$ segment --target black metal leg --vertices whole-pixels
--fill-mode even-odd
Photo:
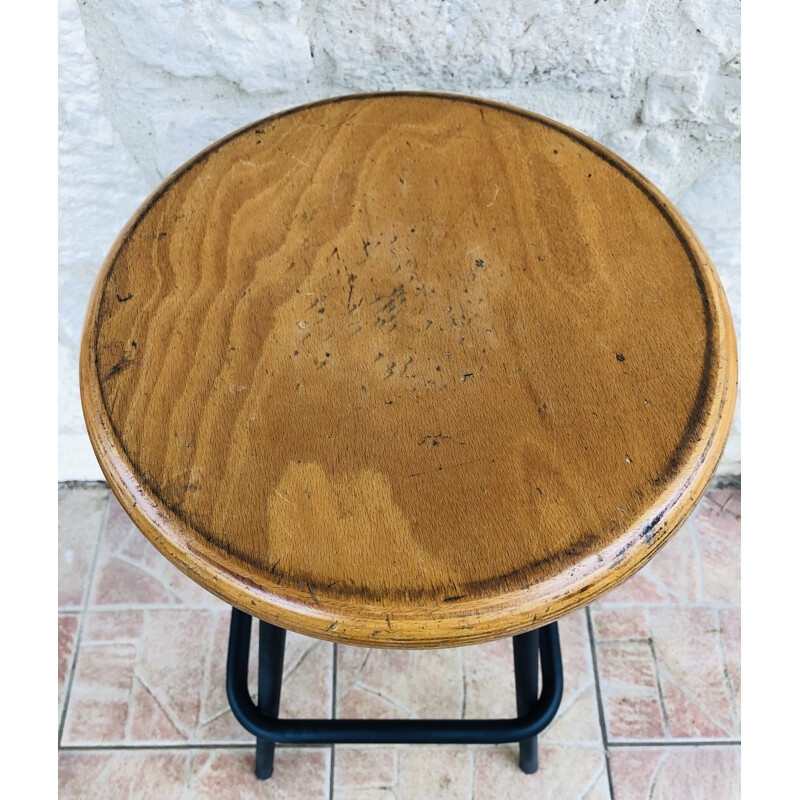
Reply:
[[[539,629],[513,637],[513,643],[517,712],[520,717],[533,710],[538,700],[539,644]],[[538,765],[538,757],[537,736],[531,736],[520,741],[520,754],[519,765],[523,772],[530,774],[536,772]]]
[[[244,727],[258,739],[256,773],[259,778],[268,778],[272,770],[275,743],[299,745],[356,744],[493,744],[511,742],[521,742],[520,766],[526,773],[536,770],[536,737],[555,717],[563,692],[563,678],[557,624],[551,623],[536,631],[514,637],[515,668],[519,715],[512,719],[428,719],[424,720],[330,719],[282,719],[278,717],[285,638],[285,630],[261,622],[259,654],[259,703],[255,704],[250,695],[247,678],[252,618],[244,612],[232,609],[226,684],[229,701],[234,714]],[[538,667],[542,674],[542,690],[537,696]]]
[[[282,678],[286,630],[260,620],[259,631],[258,693],[258,709],[267,717],[278,719]],[[273,770],[275,743],[257,736],[255,771],[256,777],[263,780],[269,778],[272,774]]]

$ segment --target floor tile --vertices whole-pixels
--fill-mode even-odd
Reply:
[[[58,795],[61,800],[99,800],[112,797],[118,800],[144,800],[150,797],[158,797],[164,800],[181,797],[184,790],[185,772],[189,754],[183,751],[163,752],[120,751],[98,752],[63,752],[59,753],[59,788]]]
[[[643,747],[615,747],[611,749],[610,764],[615,800],[674,800],[679,797],[694,800],[738,800],[741,794],[740,785],[740,748],[734,745],[726,746],[704,746]]]
[[[393,747],[336,747],[334,775],[334,800],[428,800],[433,797],[439,800],[473,800],[474,752],[467,746],[397,746]]]
[[[730,687],[735,715],[739,720],[741,716],[741,614],[740,608],[732,608],[728,609],[720,609],[718,613],[720,624],[720,632],[723,655],[725,663],[725,671]]]
[[[728,497],[723,505],[724,510],[729,512],[737,519],[741,519],[741,490],[733,490],[729,492]]]
[[[338,647],[337,712],[338,717],[419,718],[469,718],[514,717],[516,713],[512,639],[505,639],[489,643],[459,648],[423,651],[374,650],[341,645]],[[549,741],[600,741],[600,735],[589,638],[585,614],[581,612],[560,620],[559,625],[565,680],[564,697],[557,717],[543,735]]]
[[[500,800],[504,798],[527,798],[539,800],[565,800],[571,798],[586,800],[607,800],[609,796],[605,757],[601,745],[561,744],[550,745],[542,743],[539,748],[539,770],[532,775],[525,775],[517,765],[517,753],[514,745],[501,745],[479,751],[475,758],[475,800]]]
[[[669,730],[673,738],[738,738],[739,732],[729,682],[726,676],[718,621],[713,609],[701,608],[662,608],[650,608],[648,612]]]
[[[534,775],[526,775],[517,767],[517,748],[512,745],[504,745],[478,750],[475,754],[474,800],[503,800],[510,798],[545,800],[565,800],[569,798],[585,800],[607,800],[609,797],[605,758],[601,745],[565,744],[541,744],[539,750],[539,769]]]
[[[741,490],[729,488],[713,488],[705,493],[705,498],[713,503],[739,520],[741,514]]]
[[[342,717],[408,718],[413,717],[461,717],[464,697],[463,693],[462,654],[460,649],[424,650],[389,650],[369,649],[340,645],[338,649],[337,688],[337,716]]]
[[[186,798],[222,800],[328,800],[330,753],[328,749],[306,748],[302,749],[278,748],[275,757],[275,770],[268,782],[258,781],[253,774],[253,753],[249,748],[212,750],[173,750],[61,751],[59,758],[59,800],[105,800],[110,797],[119,800],[182,800]]]
[[[591,618],[594,629],[595,637],[599,640],[609,641],[635,639],[647,639],[649,635],[649,627],[644,606],[638,606],[617,608],[613,606],[591,606]]]
[[[526,775],[518,768],[518,749],[516,745],[450,747],[446,746],[352,747],[336,747],[334,775],[334,800],[429,800],[501,800],[531,798],[546,800],[607,800],[609,796],[604,752],[600,744],[552,744],[540,743],[540,768],[534,775]]]
[[[707,607],[657,606],[646,609],[647,628],[643,637],[641,609],[592,610],[592,618],[597,638],[597,654],[602,698],[609,740],[734,739],[739,737],[738,707],[739,679],[738,617],[734,613]],[[620,635],[626,630],[633,635],[625,639]]]
[[[467,747],[447,746],[432,747],[418,746],[404,748],[399,752],[396,796],[405,800],[426,800],[434,796],[439,800],[472,800],[472,755]]]
[[[398,766],[400,759],[400,747],[366,747],[336,746],[335,751],[335,768],[334,773],[336,797],[339,798],[357,791],[359,798],[365,790],[371,790],[376,795],[382,791],[391,791],[390,787],[394,788],[398,781]]]
[[[71,745],[153,743],[250,742],[254,740],[232,716],[225,691],[225,675],[229,614],[226,609],[180,608],[161,609],[133,609],[126,611],[94,611],[88,612],[67,714],[63,742]],[[332,697],[332,644],[289,633],[287,639],[281,707],[281,716],[329,717]],[[257,634],[254,630],[251,652],[250,675],[251,690],[255,695]]]
[[[609,741],[710,739],[737,740],[740,734],[740,609],[740,490],[712,490],[704,496],[686,524],[640,573],[592,606],[590,613],[595,637],[602,696]]]
[[[113,495],[110,500],[108,514],[101,540],[91,602],[92,607],[127,607],[149,605],[169,605],[186,604],[222,608],[224,603],[185,575],[159,552],[132,522]]]
[[[488,643],[460,648],[463,661],[464,683],[464,692],[463,717],[468,718],[476,718],[509,717],[516,716],[516,707],[512,640],[507,638]]]
[[[545,743],[568,742],[597,743],[601,741],[596,689],[586,612],[577,612],[559,621],[559,629],[564,675],[564,690],[561,704],[554,720],[540,737],[540,741]]]
[[[714,500],[705,498],[695,517],[695,525],[702,570],[704,598],[706,602],[722,604],[738,604],[740,600],[741,521],[739,516],[726,509],[729,505],[731,498],[724,496],[720,497],[718,493]],[[723,507],[719,508],[718,502],[723,503]]]
[[[83,606],[89,583],[91,566],[110,493],[107,489],[98,487],[82,488],[59,487],[58,576],[58,596],[59,610],[79,610]]]
[[[230,750],[196,755],[191,767],[193,771],[189,781],[192,797],[201,800],[252,800],[273,798],[283,800],[328,800],[330,784],[330,748],[276,748],[273,776],[266,781],[260,781],[253,775],[254,751]]]
[[[73,659],[76,645],[79,619],[78,615],[60,615],[58,619],[58,713],[60,721],[67,686],[67,682]]]
[[[598,668],[603,706],[609,741],[624,739],[648,740],[665,738],[667,732],[660,697],[655,661],[650,643],[645,640],[629,640],[625,641],[597,641]]]

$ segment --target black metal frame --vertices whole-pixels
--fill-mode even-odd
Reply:
[[[535,772],[538,766],[537,737],[555,716],[563,694],[563,676],[557,623],[553,622],[546,627],[513,637],[516,693],[518,717],[512,719],[442,720],[278,719],[286,630],[260,620],[259,652],[258,705],[250,697],[247,679],[252,617],[234,607],[232,613],[227,664],[227,694],[233,713],[245,729],[257,737],[255,774],[259,779],[267,779],[272,774],[275,744],[325,745],[330,744],[495,744],[518,741],[520,745],[520,768],[528,774]],[[538,667],[541,659],[542,691],[538,693]]]

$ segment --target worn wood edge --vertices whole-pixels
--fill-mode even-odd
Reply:
[[[400,91],[341,96],[298,106],[243,126],[210,145],[173,172],[141,205],[118,235],[99,272],[89,300],[81,342],[80,367],[81,403],[91,443],[107,483],[127,513],[152,544],[185,574],[221,599],[259,618],[303,634],[336,642],[384,648],[432,648],[474,644],[521,633],[542,626],[595,600],[643,567],[682,525],[714,477],[732,422],[736,394],[737,362],[735,336],[729,308],[718,276],[703,246],[677,209],[649,180],[621,158],[587,136],[553,120],[506,104],[457,94]],[[144,490],[116,436],[104,405],[96,369],[96,321],[106,279],[121,246],[153,203],[182,175],[227,141],[256,126],[321,104],[393,96],[436,97],[470,102],[511,112],[547,125],[576,140],[612,164],[649,196],[692,252],[704,280],[713,314],[719,355],[717,382],[710,394],[714,399],[701,434],[679,472],[665,487],[652,512],[642,516],[610,546],[583,559],[569,570],[536,585],[500,596],[467,598],[448,603],[425,603],[409,608],[397,608],[266,581],[249,566],[227,555],[223,565],[213,548],[188,536],[184,523]]]

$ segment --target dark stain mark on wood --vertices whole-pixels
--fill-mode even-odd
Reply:
[[[319,605],[319,600],[313,589],[310,584],[311,583],[306,582],[306,587],[308,591],[312,598],[315,605]]]
[[[438,446],[441,440],[449,439],[452,437],[444,435],[440,433],[441,434],[429,435],[425,435],[417,444],[421,446],[429,442],[433,446]]]
[[[118,362],[114,364],[105,376],[104,381],[119,374],[137,363],[133,358],[123,355]]]
[[[653,518],[645,527],[642,532],[646,539],[648,546],[652,544],[655,535],[655,531],[665,512],[663,510]]]

